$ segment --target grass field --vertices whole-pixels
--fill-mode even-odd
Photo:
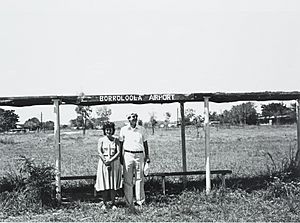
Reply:
[[[146,186],[147,205],[141,213],[134,215],[126,212],[127,208],[121,208],[116,211],[105,213],[99,209],[99,200],[84,200],[75,201],[58,209],[44,210],[41,214],[28,213],[15,217],[3,215],[6,221],[299,221],[300,195],[295,182],[287,182],[272,180],[266,182],[267,177],[283,170],[295,154],[297,145],[296,136],[296,126],[256,126],[221,128],[214,127],[210,129],[211,144],[211,169],[229,169],[233,171],[232,175],[227,177],[227,190],[219,189],[217,181],[213,181],[213,190],[209,196],[205,195],[204,176],[190,177],[187,188],[183,189],[180,180],[172,177],[168,178],[166,197],[161,194],[160,182],[155,179],[148,179]],[[0,135],[0,172],[2,176],[9,172],[14,171],[20,155],[24,155],[35,159],[35,162],[43,162],[54,165],[56,153],[54,149],[54,138],[51,132],[32,134]],[[97,166],[97,139],[102,135],[102,131],[88,131],[84,137],[81,131],[75,132],[66,131],[61,133],[62,156],[62,175],[95,175]],[[150,129],[148,143],[150,148],[151,166],[151,172],[182,171],[181,138],[180,128],[168,129],[157,129],[153,136]],[[193,127],[186,127],[187,170],[204,170],[205,163],[204,136],[204,131],[200,130],[200,137],[196,137],[197,133]],[[63,183],[63,188],[72,188],[72,182]],[[124,207],[124,202],[120,197],[119,207]],[[80,184],[79,187],[92,183],[88,181]],[[292,194],[286,188],[292,188],[296,188]],[[281,194],[275,192],[282,188]],[[88,185],[89,190],[93,187]]]

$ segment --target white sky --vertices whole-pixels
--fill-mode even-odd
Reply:
[[[0,0],[0,69],[1,79],[0,96],[77,95],[81,92],[88,94],[127,94],[219,92],[288,91],[299,91],[300,57],[300,0],[218,0],[171,0],[131,1],[121,0],[117,1],[59,0]],[[148,122],[149,112],[156,112],[159,118],[167,111],[171,112],[172,118],[176,118],[177,103],[168,105],[130,105],[112,106],[112,120],[124,119],[126,114],[132,110],[139,112],[142,119]],[[24,108],[2,107],[6,109],[14,109],[20,116],[21,123],[32,117],[39,117],[42,111],[44,121],[54,119],[53,106],[33,106]],[[61,120],[64,124],[76,117],[75,106],[61,106]],[[210,109],[219,111],[230,108],[228,104],[212,104]],[[186,107],[193,106],[201,111],[203,103],[192,104],[187,102]]]

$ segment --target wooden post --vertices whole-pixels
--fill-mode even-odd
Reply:
[[[56,115],[56,117],[54,127],[55,146],[55,150],[57,154],[56,157],[56,166],[55,164],[56,170],[56,178],[55,176],[56,182],[56,198],[59,204],[61,203],[61,154],[60,135],[60,117],[59,108],[60,100],[58,99],[54,99],[54,112]]]
[[[163,195],[167,194],[166,193],[165,180],[165,176],[162,176],[162,185]]]
[[[298,99],[296,103],[296,108],[297,130],[297,150],[295,159],[297,171],[296,175],[300,176],[300,106],[299,108],[300,104],[300,99]]]
[[[182,160],[183,168],[183,172],[185,172],[187,171],[186,160],[186,151],[185,134],[185,123],[184,106],[184,102],[180,102],[181,121],[181,133],[182,149]],[[184,187],[186,187],[187,179],[187,177],[185,176],[183,176],[183,181]]]
[[[210,166],[210,138],[209,119],[209,97],[204,97],[204,114],[205,118],[204,122],[205,134],[205,160],[206,178],[206,194],[209,194],[211,190],[211,185]]]

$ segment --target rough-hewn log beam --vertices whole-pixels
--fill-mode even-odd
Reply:
[[[62,104],[85,105],[92,105],[115,104],[129,104],[127,103],[136,104],[156,103],[160,104],[164,103],[183,102],[203,102],[205,97],[209,97],[211,102],[221,103],[224,102],[251,101],[259,101],[278,100],[282,101],[289,100],[296,100],[300,98],[300,92],[296,91],[291,92],[259,92],[237,93],[224,93],[220,92],[214,93],[203,93],[181,94],[147,94],[143,95],[133,94],[111,95],[85,95],[84,97],[72,96],[35,96],[13,97],[0,97],[0,106],[11,106],[20,107],[38,105],[52,105],[54,99],[59,99]]]

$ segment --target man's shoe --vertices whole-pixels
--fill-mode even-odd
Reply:
[[[143,204],[139,202],[135,201],[134,204],[136,206],[142,206]]]
[[[137,209],[133,206],[132,206],[128,208],[130,214],[138,214],[138,213]]]

